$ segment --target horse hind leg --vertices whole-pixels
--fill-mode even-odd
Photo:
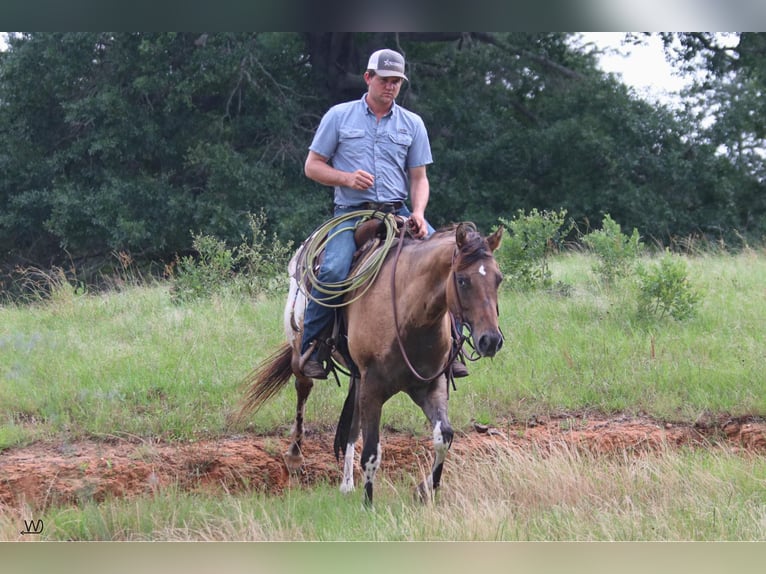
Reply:
[[[304,462],[301,446],[304,434],[304,419],[305,405],[313,387],[313,380],[302,375],[295,375],[295,385],[297,397],[296,412],[295,420],[292,429],[290,445],[282,457],[289,472],[294,474],[300,471]]]
[[[364,501],[367,506],[371,506],[373,502],[373,487],[375,476],[380,466],[382,451],[380,441],[380,433],[379,429],[382,409],[382,403],[364,391],[371,386],[366,379],[360,386],[357,393],[358,400],[357,409],[360,413],[360,423],[363,439],[363,443],[361,455],[361,464],[364,483]],[[364,405],[363,410],[360,406]]]
[[[345,494],[354,491],[355,487],[354,483],[355,443],[358,438],[360,429],[359,418],[359,410],[357,406],[357,385],[358,379],[353,376],[350,381],[348,394],[343,407],[336,431],[334,446],[336,460],[339,460],[341,452],[344,457],[343,476],[339,491]]]

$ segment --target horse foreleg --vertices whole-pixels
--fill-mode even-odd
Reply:
[[[416,487],[414,494],[416,499],[422,502],[427,502],[433,499],[440,485],[444,462],[452,442],[453,435],[453,431],[448,421],[437,421],[433,428],[433,437],[434,459],[430,473],[427,478]]]
[[[302,467],[304,462],[304,458],[301,450],[301,446],[304,434],[304,419],[305,405],[313,386],[313,380],[302,375],[296,375],[295,380],[295,385],[297,397],[296,411],[296,415],[291,434],[291,443],[283,457],[286,467],[290,473],[298,473]]]
[[[349,383],[349,389],[347,397],[344,403],[337,427],[334,442],[334,448],[336,460],[340,460],[340,453],[344,455],[343,477],[340,487],[340,492],[347,493],[354,491],[354,478],[355,444],[359,435],[359,414],[357,396],[357,392],[359,381],[357,377],[352,376]]]
[[[344,458],[343,478],[340,487],[340,491],[345,494],[354,491],[355,488],[354,481],[355,444],[350,442],[346,446]]]
[[[432,499],[440,485],[443,470],[443,466],[452,443],[454,433],[448,418],[448,410],[447,379],[442,376],[432,382],[425,392],[411,392],[410,396],[421,408],[431,423],[433,440],[434,458],[430,474],[427,479],[420,483],[415,491],[416,498],[424,502]]]

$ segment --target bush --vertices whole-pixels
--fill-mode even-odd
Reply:
[[[640,239],[638,231],[634,228],[630,237],[623,234],[620,225],[613,220],[610,215],[606,214],[602,222],[602,229],[588,233],[583,238],[583,242],[598,259],[598,263],[594,266],[594,270],[605,284],[610,285],[618,278],[626,276],[645,247]]]
[[[509,233],[503,240],[496,256],[499,265],[507,280],[503,284],[515,289],[531,289],[537,287],[551,287],[551,273],[548,267],[548,255],[557,249],[562,237],[566,236],[572,227],[562,231],[567,211],[562,209],[558,212],[532,209],[528,215],[521,209],[511,221],[500,217],[499,221],[507,228]]]
[[[178,259],[173,274],[172,296],[175,301],[184,301],[203,297],[219,291],[228,283],[233,275],[233,266],[234,258],[231,250],[226,247],[225,242],[208,235],[197,234],[193,236],[193,248],[198,256],[185,256]]]
[[[269,243],[264,229],[266,221],[263,211],[258,215],[249,214],[250,238],[243,236],[240,245],[230,249],[225,242],[211,236],[199,234],[193,236],[193,246],[197,257],[185,256],[177,259],[175,267],[172,271],[173,286],[171,291],[174,301],[181,301],[208,296],[225,291],[233,291],[252,296],[274,293],[287,289],[289,280],[287,276],[287,264],[292,252],[292,242],[282,243],[274,233]]]
[[[289,283],[287,272],[287,266],[293,252],[293,243],[289,240],[285,242],[280,241],[276,233],[272,233],[271,242],[266,235],[266,217],[263,209],[258,215],[248,214],[251,236],[249,240],[244,237],[234,253],[234,264],[237,270],[236,278],[239,284],[240,289],[252,295],[264,293],[271,294],[287,290]]]
[[[668,315],[678,320],[684,320],[693,316],[702,297],[700,292],[693,288],[688,280],[686,263],[679,256],[675,256],[666,251],[665,255],[659,260],[658,264],[648,268],[640,265],[636,269],[639,287],[638,302],[638,311],[641,316],[655,315],[662,318]]]

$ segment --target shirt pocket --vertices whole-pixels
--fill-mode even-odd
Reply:
[[[364,137],[365,132],[363,129],[349,128],[341,128],[339,131],[339,139],[341,142],[346,141],[352,141],[356,139],[360,139]]]
[[[406,168],[407,158],[413,139],[410,134],[400,133],[387,133],[381,140],[381,149],[387,160],[392,163],[400,169],[404,170]]]
[[[413,139],[411,135],[403,133],[390,133],[388,134],[390,142],[395,144],[404,146],[408,148],[411,146]]]
[[[357,128],[339,128],[338,141],[335,155],[333,159],[335,167],[342,170],[352,172],[358,169],[364,169],[370,172],[371,168],[367,158],[369,154],[368,150],[369,144],[366,140],[365,130]]]

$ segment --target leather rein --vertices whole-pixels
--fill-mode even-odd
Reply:
[[[460,353],[464,343],[469,337],[464,336],[457,328],[455,315],[449,310],[451,327],[456,343],[452,348],[445,364],[437,370],[436,374],[430,377],[423,377],[413,366],[405,350],[401,337],[398,318],[395,279],[399,257],[404,243],[404,236],[408,227],[404,225],[400,230],[399,241],[396,251],[391,276],[391,290],[394,322],[397,342],[404,361],[413,375],[420,381],[429,382],[433,380],[446,370]],[[458,252],[457,244],[453,253],[450,273],[452,278],[455,294],[458,300],[458,307],[462,309],[456,275],[453,271]],[[448,377],[452,378],[454,387],[454,380],[449,372]],[[460,319],[462,324],[462,315]]]

